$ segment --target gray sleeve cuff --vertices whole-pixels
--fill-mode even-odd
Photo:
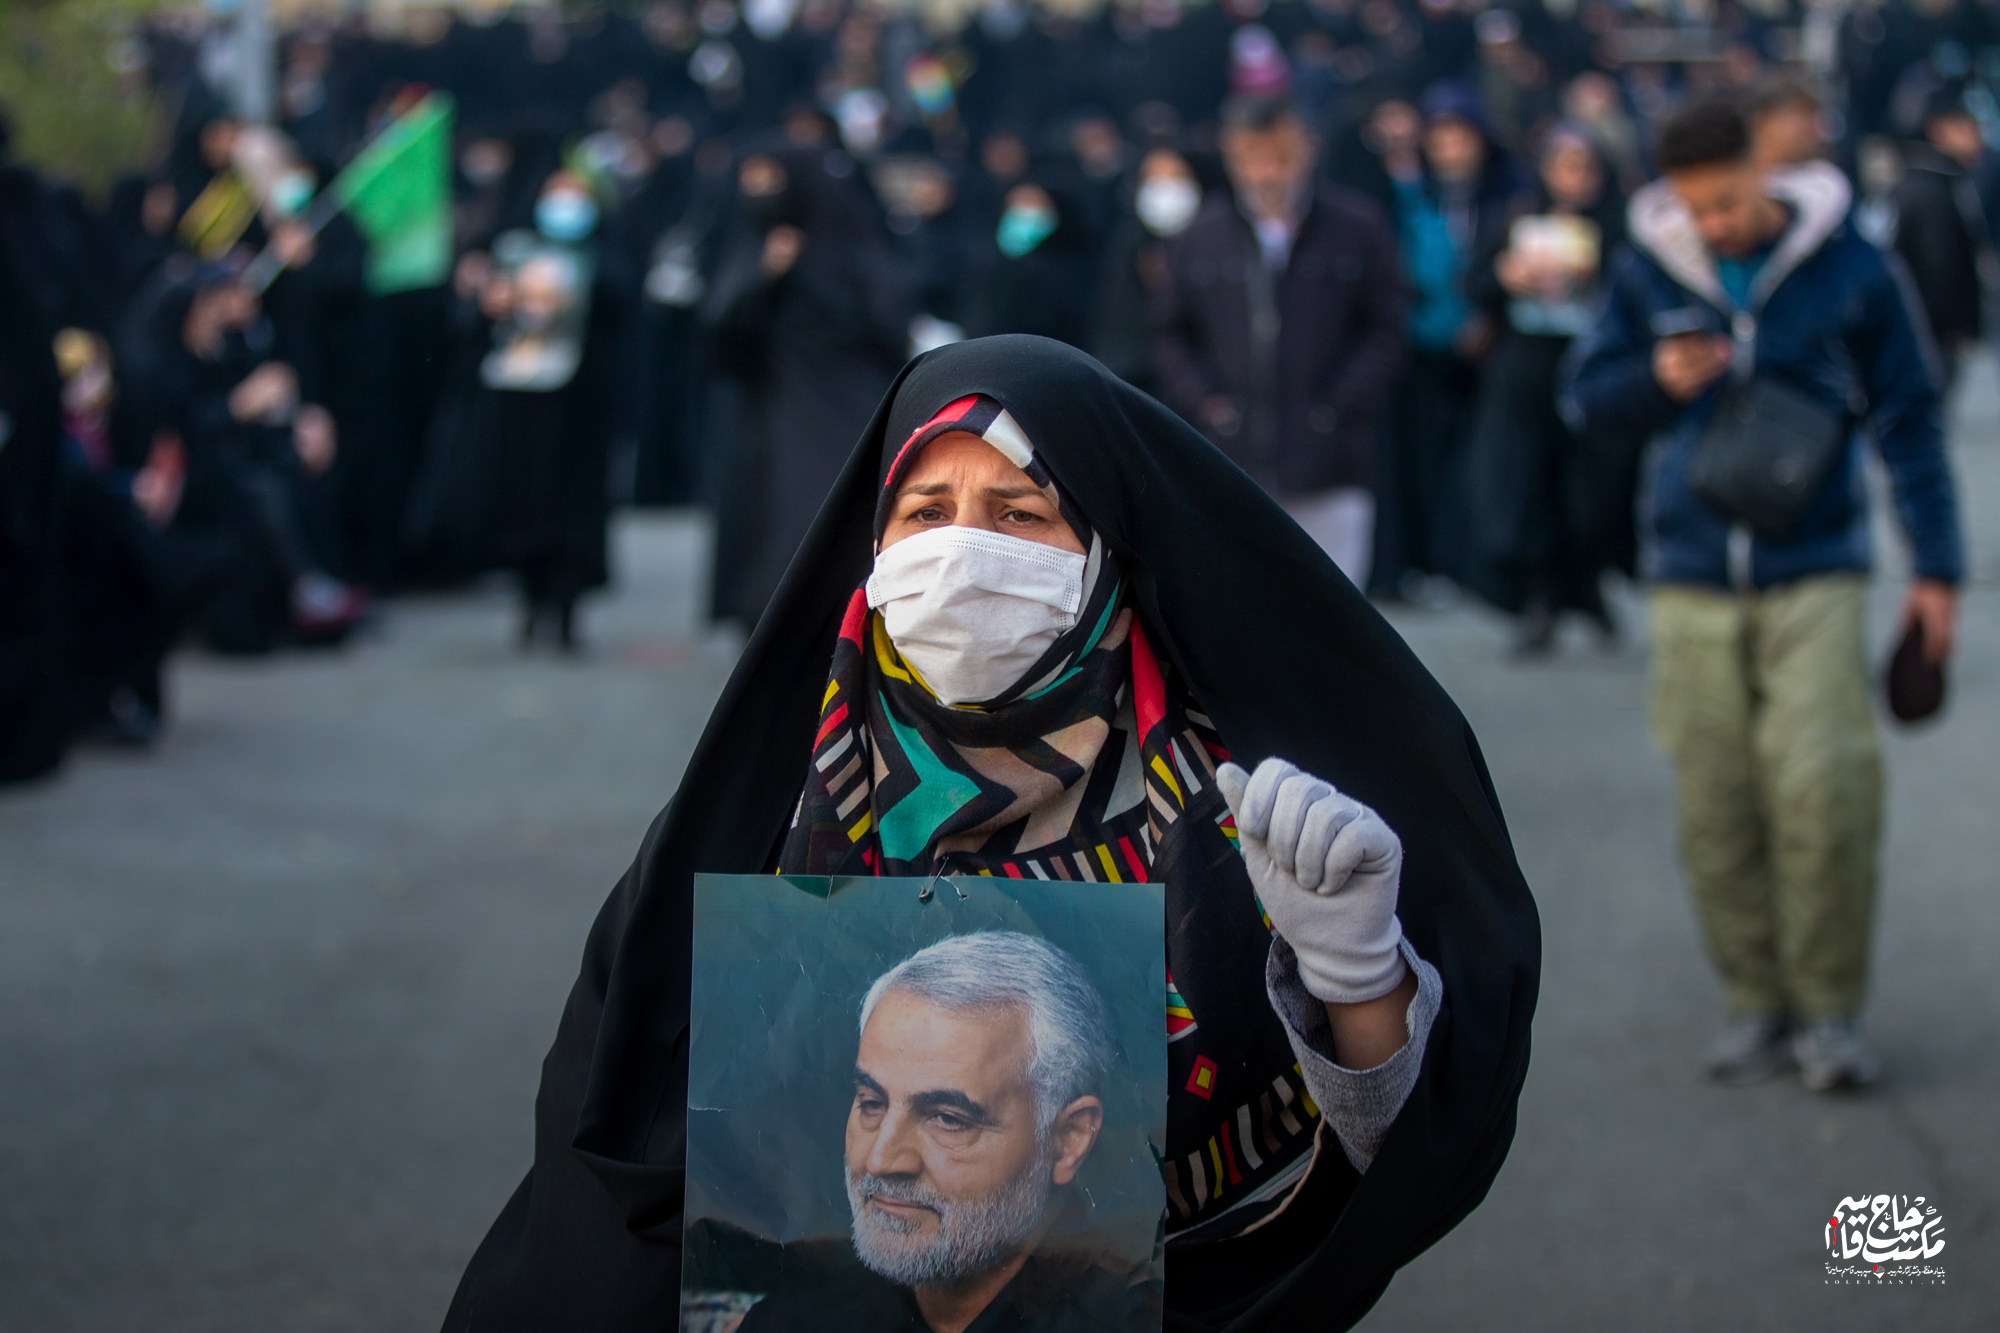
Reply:
[[[1308,1091],[1357,1171],[1365,1172],[1416,1082],[1430,1030],[1442,1001],[1442,979],[1435,968],[1420,958],[1406,938],[1399,944],[1406,963],[1418,978],[1418,991],[1405,1014],[1409,1041],[1385,1063],[1367,1071],[1350,1070],[1335,1062],[1331,1027],[1323,1003],[1307,991],[1298,974],[1296,954],[1281,936],[1274,935],[1267,963],[1267,992],[1274,1009],[1283,1020]]]

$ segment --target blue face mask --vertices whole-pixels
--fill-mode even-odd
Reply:
[[[311,176],[298,172],[289,172],[275,179],[271,187],[270,198],[273,208],[282,216],[288,218],[296,216],[303,211],[314,195],[314,185]]]
[[[589,236],[598,224],[599,216],[597,205],[587,196],[571,190],[557,190],[544,195],[536,203],[535,218],[537,229],[548,239],[563,243],[578,242]]]
[[[1053,211],[1041,206],[1010,206],[1003,214],[996,235],[997,244],[1002,253],[1009,258],[1020,258],[1030,253],[1053,233],[1057,225],[1057,217]]]

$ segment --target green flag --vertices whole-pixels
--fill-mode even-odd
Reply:
[[[449,96],[431,92],[387,128],[340,173],[327,192],[350,213],[369,242],[367,284],[372,293],[383,294],[441,285],[450,274],[453,244],[449,199],[449,176],[452,104]]]

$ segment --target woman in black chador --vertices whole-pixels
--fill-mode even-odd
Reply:
[[[503,232],[494,240],[478,295],[480,312],[490,323],[490,342],[478,362],[478,384],[465,419],[469,444],[485,454],[484,540],[488,562],[514,572],[522,587],[522,645],[547,637],[566,650],[578,644],[575,608],[581,594],[607,582],[608,460],[617,396],[620,338],[625,328],[623,286],[605,271],[617,258],[598,245],[599,206],[583,177],[560,168],[544,177],[533,205],[533,227]]]
[[[916,312],[915,293],[889,251],[887,229],[869,209],[844,154],[789,148],[747,157],[738,171],[741,215],[724,248],[702,307],[712,358],[740,389],[740,424],[723,469],[711,614],[755,625],[840,470],[848,437],[858,434],[907,355],[910,319]]]
[[[594,926],[537,1100],[537,1161],[468,1267],[447,1330],[657,1329],[675,1320],[680,1264],[693,875],[698,871],[913,875],[944,871],[1084,881],[1141,878],[1165,884],[1170,1108],[1162,1153],[1168,1330],[1341,1330],[1361,1318],[1401,1266],[1455,1225],[1485,1194],[1510,1144],[1538,981],[1539,928],[1478,749],[1462,717],[1383,620],[1258,486],[1170,412],[1081,353],[1040,337],[1008,336],[956,344],[912,361],[876,413],[750,641],[681,785]],[[1057,1333],[1086,1327],[1087,1312],[1037,1303],[1014,1271],[977,1274],[978,1301],[885,1293],[882,1328]]]
[[[1616,630],[1600,589],[1600,573],[1614,561],[1620,527],[1629,530],[1635,451],[1579,439],[1560,417],[1555,386],[1569,344],[1594,321],[1600,271],[1623,238],[1624,203],[1592,139],[1573,127],[1557,126],[1540,145],[1537,179],[1488,230],[1467,274],[1467,289],[1500,331],[1484,366],[1468,452],[1470,493],[1482,497],[1469,528],[1466,578],[1495,607],[1517,616],[1516,652],[1531,656],[1554,648],[1558,614],[1573,610],[1587,618],[1608,641]]]

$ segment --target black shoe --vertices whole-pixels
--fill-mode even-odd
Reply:
[[[580,651],[581,645],[576,624],[576,599],[568,598],[557,604],[556,612],[557,644],[563,652],[572,654]]]
[[[83,727],[79,737],[88,742],[118,748],[135,749],[147,747],[156,740],[161,726],[159,711],[140,699],[132,689],[120,685],[108,698],[104,712]]]
[[[1520,617],[1511,655],[1519,659],[1544,657],[1552,653],[1556,646],[1557,620],[1553,610],[1547,602],[1538,600],[1530,604]]]
[[[1724,1084],[1740,1086],[1763,1081],[1793,1066],[1792,1025],[1789,1015],[1775,1011],[1740,1015],[1734,1019],[1708,1052],[1703,1068],[1711,1079]]]
[[[1620,624],[1607,605],[1601,603],[1584,613],[1595,633],[1597,646],[1600,651],[1608,653],[1616,652],[1622,646],[1622,632]]]

